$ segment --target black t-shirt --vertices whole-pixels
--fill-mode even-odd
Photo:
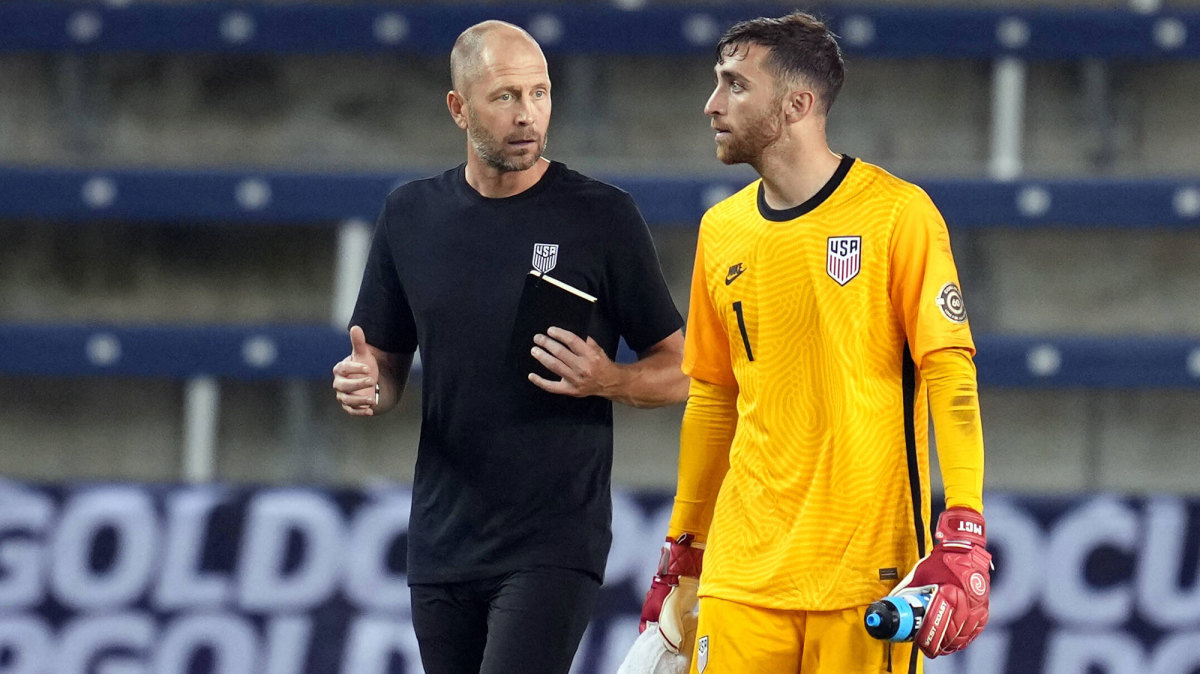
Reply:
[[[465,182],[465,164],[437,176],[403,185],[390,194],[379,220],[351,324],[362,326],[368,343],[390,353],[420,351],[423,384],[422,419],[408,541],[408,575],[411,583],[455,582],[493,576],[536,564],[579,568],[602,578],[611,539],[612,406],[606,398],[568,398],[541,391],[513,369],[506,358],[521,288],[533,264],[535,244],[558,244],[557,261],[548,274],[599,298],[588,333],[614,358],[621,336],[632,350],[641,352],[683,326],[663,278],[650,234],[632,199],[625,192],[552,162],[538,184],[519,194],[501,200],[483,197]]]

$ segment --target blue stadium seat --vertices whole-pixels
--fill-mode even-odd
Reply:
[[[0,375],[36,375],[70,377],[110,376],[175,378],[208,377],[248,381],[276,379],[329,379],[332,365],[348,353],[348,339],[342,330],[327,326],[273,325],[214,325],[192,326],[141,325],[46,325],[0,324]],[[1200,389],[1200,338],[1136,337],[1112,338],[1068,336],[983,336],[977,338],[979,378],[982,386],[1009,388]],[[56,354],[54,360],[43,357],[47,349]]]
[[[781,5],[767,3],[655,6],[627,9],[604,3],[427,4],[210,2],[181,4],[10,1],[0,3],[0,51],[41,50],[176,52],[290,53],[445,50],[463,26],[488,18],[501,18],[528,27],[549,52],[653,54],[709,53],[717,36],[731,23],[749,16],[779,14]],[[1087,56],[1151,60],[1200,57],[1200,10],[1182,9],[1147,13],[1103,9],[882,7],[870,8],[827,7],[823,10],[849,53],[891,58],[913,57],[1067,59]]]
[[[126,170],[32,169],[0,166],[0,219],[30,219],[73,222],[115,220],[155,223],[262,223],[306,225],[334,224],[349,219],[375,220],[385,194],[395,186],[419,176],[415,174],[333,174],[240,170],[179,171]],[[1012,181],[919,179],[954,228],[1066,226],[1083,227],[1103,226],[1185,228],[1200,226],[1200,179],[1058,179]],[[598,176],[629,191],[651,225],[696,227],[705,209],[745,184],[728,178],[604,175]]]

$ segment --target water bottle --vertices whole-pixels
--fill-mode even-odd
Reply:
[[[893,595],[889,595],[869,605],[865,614],[864,623],[868,634],[876,639],[900,642],[912,640],[920,628],[927,608],[931,600],[934,586],[906,588]]]

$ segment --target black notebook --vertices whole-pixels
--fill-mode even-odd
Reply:
[[[530,351],[534,345],[533,338],[535,334],[546,334],[549,327],[554,326],[569,330],[585,340],[596,300],[594,296],[548,275],[535,271],[526,276],[519,302],[509,349],[509,363],[524,377],[531,371],[555,382],[561,377],[552,373],[533,357]]]

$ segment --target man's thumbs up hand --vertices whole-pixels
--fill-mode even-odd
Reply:
[[[334,378],[333,385],[337,399],[347,413],[356,416],[372,416],[379,401],[379,366],[376,358],[366,341],[364,331],[358,326],[352,326],[349,333],[352,347],[352,353],[333,367]]]

